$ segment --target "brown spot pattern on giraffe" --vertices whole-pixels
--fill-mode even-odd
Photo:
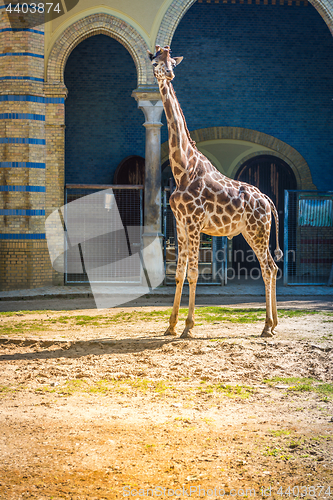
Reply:
[[[230,200],[226,192],[224,191],[223,191],[217,194],[217,204],[221,206],[223,206],[228,203],[229,203]]]
[[[194,212],[196,208],[195,204],[192,202],[188,203],[186,206],[188,215],[189,214],[190,214]]]
[[[224,209],[227,214],[232,215],[233,215],[235,210],[234,209],[231,204],[229,204],[225,206]]]
[[[186,192],[182,195],[182,199],[184,203],[187,203],[191,201],[193,202],[193,197],[190,193]]]

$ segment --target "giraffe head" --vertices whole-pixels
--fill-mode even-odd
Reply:
[[[155,55],[148,50],[148,54],[153,66],[154,72],[154,76],[159,80],[165,80],[172,81],[175,75],[173,71],[174,67],[182,61],[183,57],[178,57],[172,58],[170,54],[171,52],[170,47],[166,46],[163,48],[158,45],[155,47],[156,51]]]

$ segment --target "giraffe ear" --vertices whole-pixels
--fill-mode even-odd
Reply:
[[[156,53],[160,51],[163,51],[163,49],[158,45],[155,46]]]
[[[154,54],[147,49],[148,56],[152,62],[153,57],[154,59]]]
[[[178,65],[182,62],[183,58],[183,56],[179,57],[176,57],[172,58],[176,61],[176,65]]]

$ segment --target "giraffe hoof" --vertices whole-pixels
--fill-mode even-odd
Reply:
[[[178,334],[175,331],[170,329],[170,327],[169,327],[164,334],[164,336],[175,336]]]
[[[181,338],[194,338],[191,332],[189,331],[184,330],[180,337]]]
[[[264,329],[261,335],[261,337],[264,337],[269,338],[273,337],[273,333],[269,331]]]

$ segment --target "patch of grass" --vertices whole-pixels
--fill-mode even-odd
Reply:
[[[31,311],[27,310],[22,310],[20,311],[16,311],[0,312],[0,318],[3,317],[8,317],[19,316],[35,314],[46,314],[51,312],[52,311],[44,310],[35,310]]]
[[[275,448],[270,447],[266,447],[266,451],[263,452],[264,457],[265,456],[269,456],[274,457],[281,460],[287,461],[291,459],[292,457],[291,455],[287,455],[285,450],[282,448],[275,447]]]
[[[104,394],[102,395],[108,394],[112,390],[110,387],[110,385],[107,380],[102,380],[97,382],[92,386],[91,386],[86,390],[90,393],[95,394]]]
[[[156,311],[123,311],[113,315],[108,316],[104,315],[72,315],[54,316],[44,319],[19,321],[9,325],[0,325],[0,334],[6,335],[27,333],[32,332],[46,331],[50,329],[55,325],[72,325],[76,327],[102,327],[106,328],[115,323],[129,323],[139,321],[154,321],[167,320],[171,313],[171,309]],[[204,307],[197,307],[196,312],[196,318],[197,324],[226,322],[237,323],[251,323],[262,321],[265,317],[265,309],[261,308],[233,308],[213,306],[208,306]],[[326,312],[303,310],[294,310],[280,309],[278,312],[279,316],[288,318],[319,314],[328,316],[332,316],[332,313]],[[54,313],[51,311],[18,311],[16,312],[1,312],[0,317],[11,317],[37,314]],[[181,308],[179,312],[179,318],[182,322],[187,316],[188,312],[188,308]],[[225,339],[211,339],[211,341],[221,342]]]
[[[61,395],[72,395],[78,392],[99,395],[107,395],[115,392],[123,394],[128,393],[131,391],[156,393],[163,396],[167,391],[170,395],[177,390],[172,385],[165,381],[157,381],[139,378],[134,379],[125,378],[121,379],[103,380],[91,383],[83,379],[76,379],[68,380],[65,385],[55,387],[45,386],[36,389],[37,392],[55,392]]]
[[[267,447],[265,452],[264,453],[265,456],[272,456],[276,457],[282,453],[280,452],[284,451],[280,448],[271,448]]]
[[[63,395],[71,395],[77,392],[81,392],[84,388],[85,390],[88,384],[84,379],[80,380],[75,379],[73,380],[68,380],[65,385],[59,389],[59,392]]]
[[[269,430],[269,432],[273,434],[273,436],[277,437],[286,436],[290,435],[291,431],[282,429],[280,430]]]
[[[289,443],[288,447],[289,445],[289,448],[294,449],[299,448],[301,446],[301,442],[293,440]]]
[[[313,378],[291,377],[283,378],[285,377],[273,377],[275,378],[265,380],[262,382],[274,387],[277,383],[282,383],[289,386],[287,391],[304,392],[316,392],[320,394],[324,394],[327,398],[333,396],[333,383],[324,383],[321,381]]]
[[[9,386],[0,386],[0,394],[4,394],[14,392],[16,392],[17,389]]]
[[[277,314],[281,317],[293,318],[294,317],[300,317],[306,315],[311,315],[326,314],[326,313],[319,311],[313,310],[299,309],[295,310],[283,309],[279,309]]]
[[[196,308],[196,319],[203,321],[210,322],[222,322],[227,321],[233,323],[247,323],[259,321],[263,320],[265,317],[265,310],[260,308],[239,308],[235,309],[233,308],[219,307],[213,306],[211,307],[200,307]]]
[[[250,397],[253,393],[254,389],[248,386],[236,385],[235,386],[231,385],[227,385],[220,383],[212,384],[208,384],[203,380],[199,383],[202,384],[199,388],[200,393],[213,394],[219,394],[233,399],[236,398],[246,399]]]

